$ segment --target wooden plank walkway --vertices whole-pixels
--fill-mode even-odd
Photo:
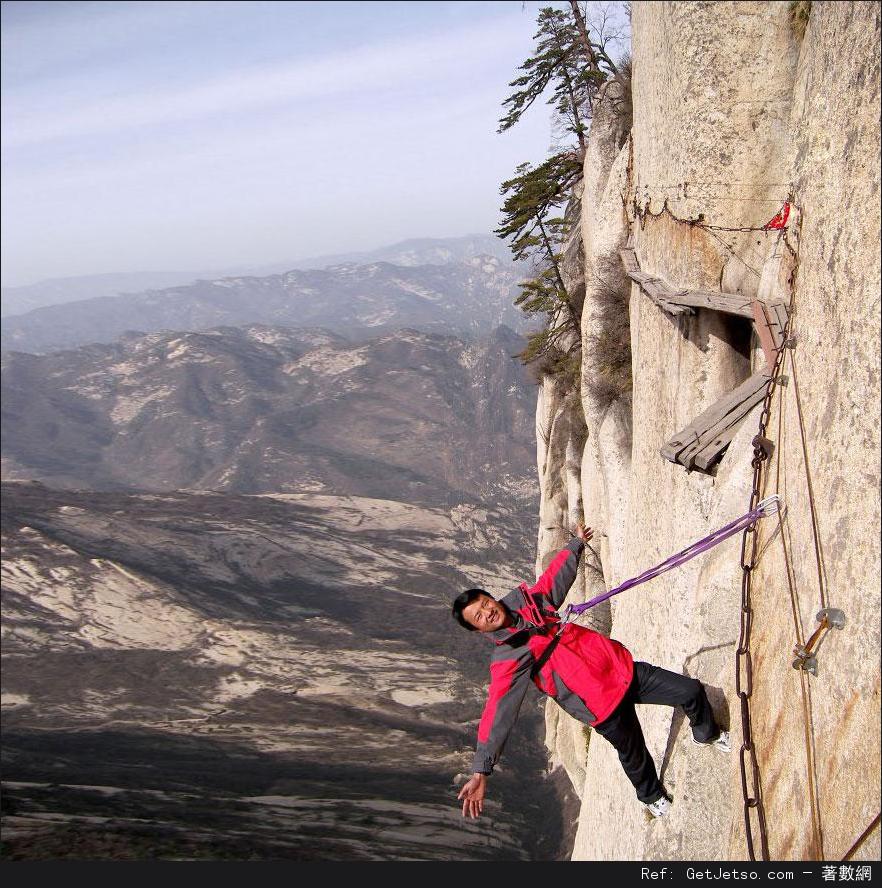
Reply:
[[[661,454],[669,461],[681,464],[690,470],[695,469],[707,471],[728,445],[744,418],[765,396],[771,376],[765,369],[754,374],[747,380],[704,411],[660,449]]]
[[[718,291],[675,289],[659,278],[641,270],[633,248],[627,247],[619,252],[626,274],[640,285],[642,290],[660,307],[672,314],[692,313],[694,308],[702,308],[719,311],[754,320],[753,300],[740,294]]]
[[[620,255],[625,272],[657,306],[672,315],[693,314],[698,308],[719,311],[751,320],[763,349],[767,367],[753,375],[698,416],[660,449],[661,455],[669,461],[683,465],[688,471],[697,470],[707,472],[719,460],[746,416],[766,395],[777,353],[783,346],[788,314],[784,301],[764,302],[738,294],[703,290],[675,289],[659,278],[641,270],[631,239]]]

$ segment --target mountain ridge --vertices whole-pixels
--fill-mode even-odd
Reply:
[[[36,484],[4,483],[2,500],[3,560],[4,855],[12,859],[63,858],[361,860],[393,859],[486,860],[561,856],[569,831],[557,794],[567,795],[562,772],[546,776],[539,709],[527,704],[481,824],[462,821],[454,782],[470,765],[486,664],[486,645],[450,620],[448,598],[461,587],[479,582],[499,594],[530,568],[530,511],[464,505],[438,508],[351,496],[251,496],[211,493],[141,494],[52,490]]]
[[[225,327],[197,333],[152,333],[40,356],[11,352],[3,356],[3,475],[7,480],[32,479],[63,487],[106,489],[212,489],[240,493],[317,492],[371,496],[391,495],[406,502],[442,502],[499,497],[531,500],[535,495],[533,408],[535,390],[515,355],[524,341],[504,325],[476,344],[452,336],[405,329],[356,343],[328,330],[251,325],[245,328]]]
[[[522,332],[526,321],[512,301],[519,277],[493,257],[480,257],[438,265],[400,266],[383,261],[363,265],[345,264],[263,277],[240,276],[198,281],[191,284],[138,294],[96,298],[47,307],[4,319],[0,341],[4,350],[44,353],[96,342],[110,342],[132,328],[147,333],[162,330],[198,331],[220,326],[240,326],[254,323],[294,327],[326,327],[349,337],[375,337],[379,332],[407,327],[477,338],[502,323]]]
[[[319,269],[335,264],[348,263],[364,264],[381,259],[402,265],[436,264],[430,260],[442,263],[466,259],[482,253],[511,264],[510,250],[493,235],[471,234],[453,238],[412,238],[370,250],[318,255],[304,259],[255,265],[246,264],[219,269],[193,271],[113,272],[47,279],[25,285],[0,287],[0,317],[19,315],[35,309],[89,298],[110,297],[184,285],[200,280],[242,276],[258,277],[284,273],[290,270]]]

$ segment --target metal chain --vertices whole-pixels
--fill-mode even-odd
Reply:
[[[767,825],[761,793],[760,774],[751,727],[750,700],[753,690],[753,673],[750,641],[753,618],[751,599],[753,570],[756,565],[758,550],[757,521],[744,530],[741,550],[742,592],[739,645],[736,652],[735,677],[736,692],[740,700],[743,741],[739,754],[744,810],[745,831],[748,851],[751,860],[756,860],[751,813],[754,808],[759,829],[761,860],[769,860]],[[755,509],[761,498],[761,486],[764,462],[771,456],[771,441],[766,437],[774,391],[782,365],[790,324],[789,318],[783,334],[784,342],[778,352],[762,405],[758,433],[753,440],[754,455],[752,461],[753,479],[749,510]]]

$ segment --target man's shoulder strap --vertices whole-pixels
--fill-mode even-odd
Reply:
[[[547,662],[561,638],[563,633],[563,627],[555,634],[551,641],[536,659],[530,670],[530,674],[531,678],[535,678]]]

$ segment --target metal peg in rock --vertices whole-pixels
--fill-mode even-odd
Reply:
[[[795,647],[793,652],[796,657],[792,664],[794,669],[805,671],[813,675],[817,676],[817,653],[815,646],[826,632],[832,628],[842,630],[846,622],[845,614],[841,609],[833,608],[822,608],[815,617],[819,625],[806,643]]]

